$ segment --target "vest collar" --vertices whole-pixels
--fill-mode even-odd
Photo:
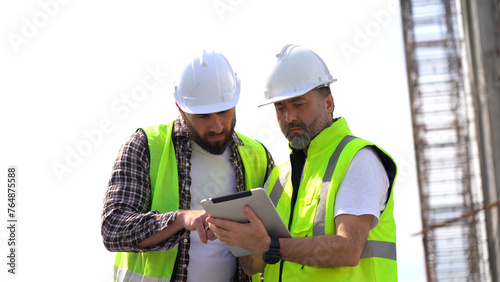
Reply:
[[[332,124],[332,125],[322,130],[309,144],[307,156],[309,156],[320,153],[336,140],[342,138],[343,136],[352,134],[346,122],[345,118],[341,117],[333,120],[335,121]]]

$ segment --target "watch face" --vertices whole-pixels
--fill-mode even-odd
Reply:
[[[274,264],[280,261],[280,256],[276,254],[272,254],[269,252],[265,253],[264,252],[263,258],[264,262],[266,262],[268,264]]]

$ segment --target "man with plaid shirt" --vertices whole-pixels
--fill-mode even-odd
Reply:
[[[102,233],[104,244],[109,251],[116,252],[114,281],[141,281],[151,279],[155,281],[249,281],[250,277],[244,273],[238,260],[229,250],[227,246],[218,241],[212,231],[208,229],[207,216],[200,204],[201,199],[229,194],[263,186],[274,165],[272,157],[262,144],[235,131],[235,108],[240,94],[240,81],[223,55],[218,53],[204,51],[202,55],[194,58],[184,69],[174,95],[180,115],[176,120],[166,124],[138,129],[122,146],[114,165],[105,198],[102,219]]]

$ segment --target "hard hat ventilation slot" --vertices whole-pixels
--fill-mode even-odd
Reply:
[[[187,106],[195,106],[197,105],[196,100],[196,98],[190,97],[184,97],[184,105]]]
[[[297,92],[304,91],[306,89],[304,81],[298,81],[296,82],[295,83],[295,91]]]
[[[208,56],[206,50],[203,50],[203,53],[201,57],[200,55],[200,66],[203,67],[207,67],[208,65]]]
[[[221,96],[223,102],[231,101],[233,97],[233,91],[228,91],[230,92],[222,93]]]

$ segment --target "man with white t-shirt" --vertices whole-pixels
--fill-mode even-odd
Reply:
[[[105,197],[102,218],[102,237],[107,249],[117,253],[114,266],[114,281],[249,281],[250,277],[241,269],[239,260],[246,259],[234,257],[227,246],[216,239],[212,231],[208,229],[207,216],[200,204],[202,199],[230,194],[263,186],[274,165],[272,157],[261,143],[234,131],[236,121],[235,109],[240,93],[240,81],[225,57],[221,53],[203,51],[201,55],[196,57],[185,66],[175,90],[174,97],[181,116],[169,123],[139,129],[123,145],[115,162]]]
[[[281,130],[288,140],[291,151],[290,160],[275,167],[266,184],[270,198],[292,234],[292,238],[277,238],[269,236],[260,221],[249,207],[244,211],[251,223],[244,224],[208,217],[209,227],[223,243],[243,247],[256,253],[242,266],[249,275],[264,270],[264,281],[397,281],[397,271],[393,192],[397,166],[388,153],[371,142],[353,136],[344,118],[333,118],[334,103],[329,84],[335,81],[324,62],[316,53],[297,45],[286,45],[277,56],[278,62],[268,78],[264,101],[261,105],[273,103]]]

